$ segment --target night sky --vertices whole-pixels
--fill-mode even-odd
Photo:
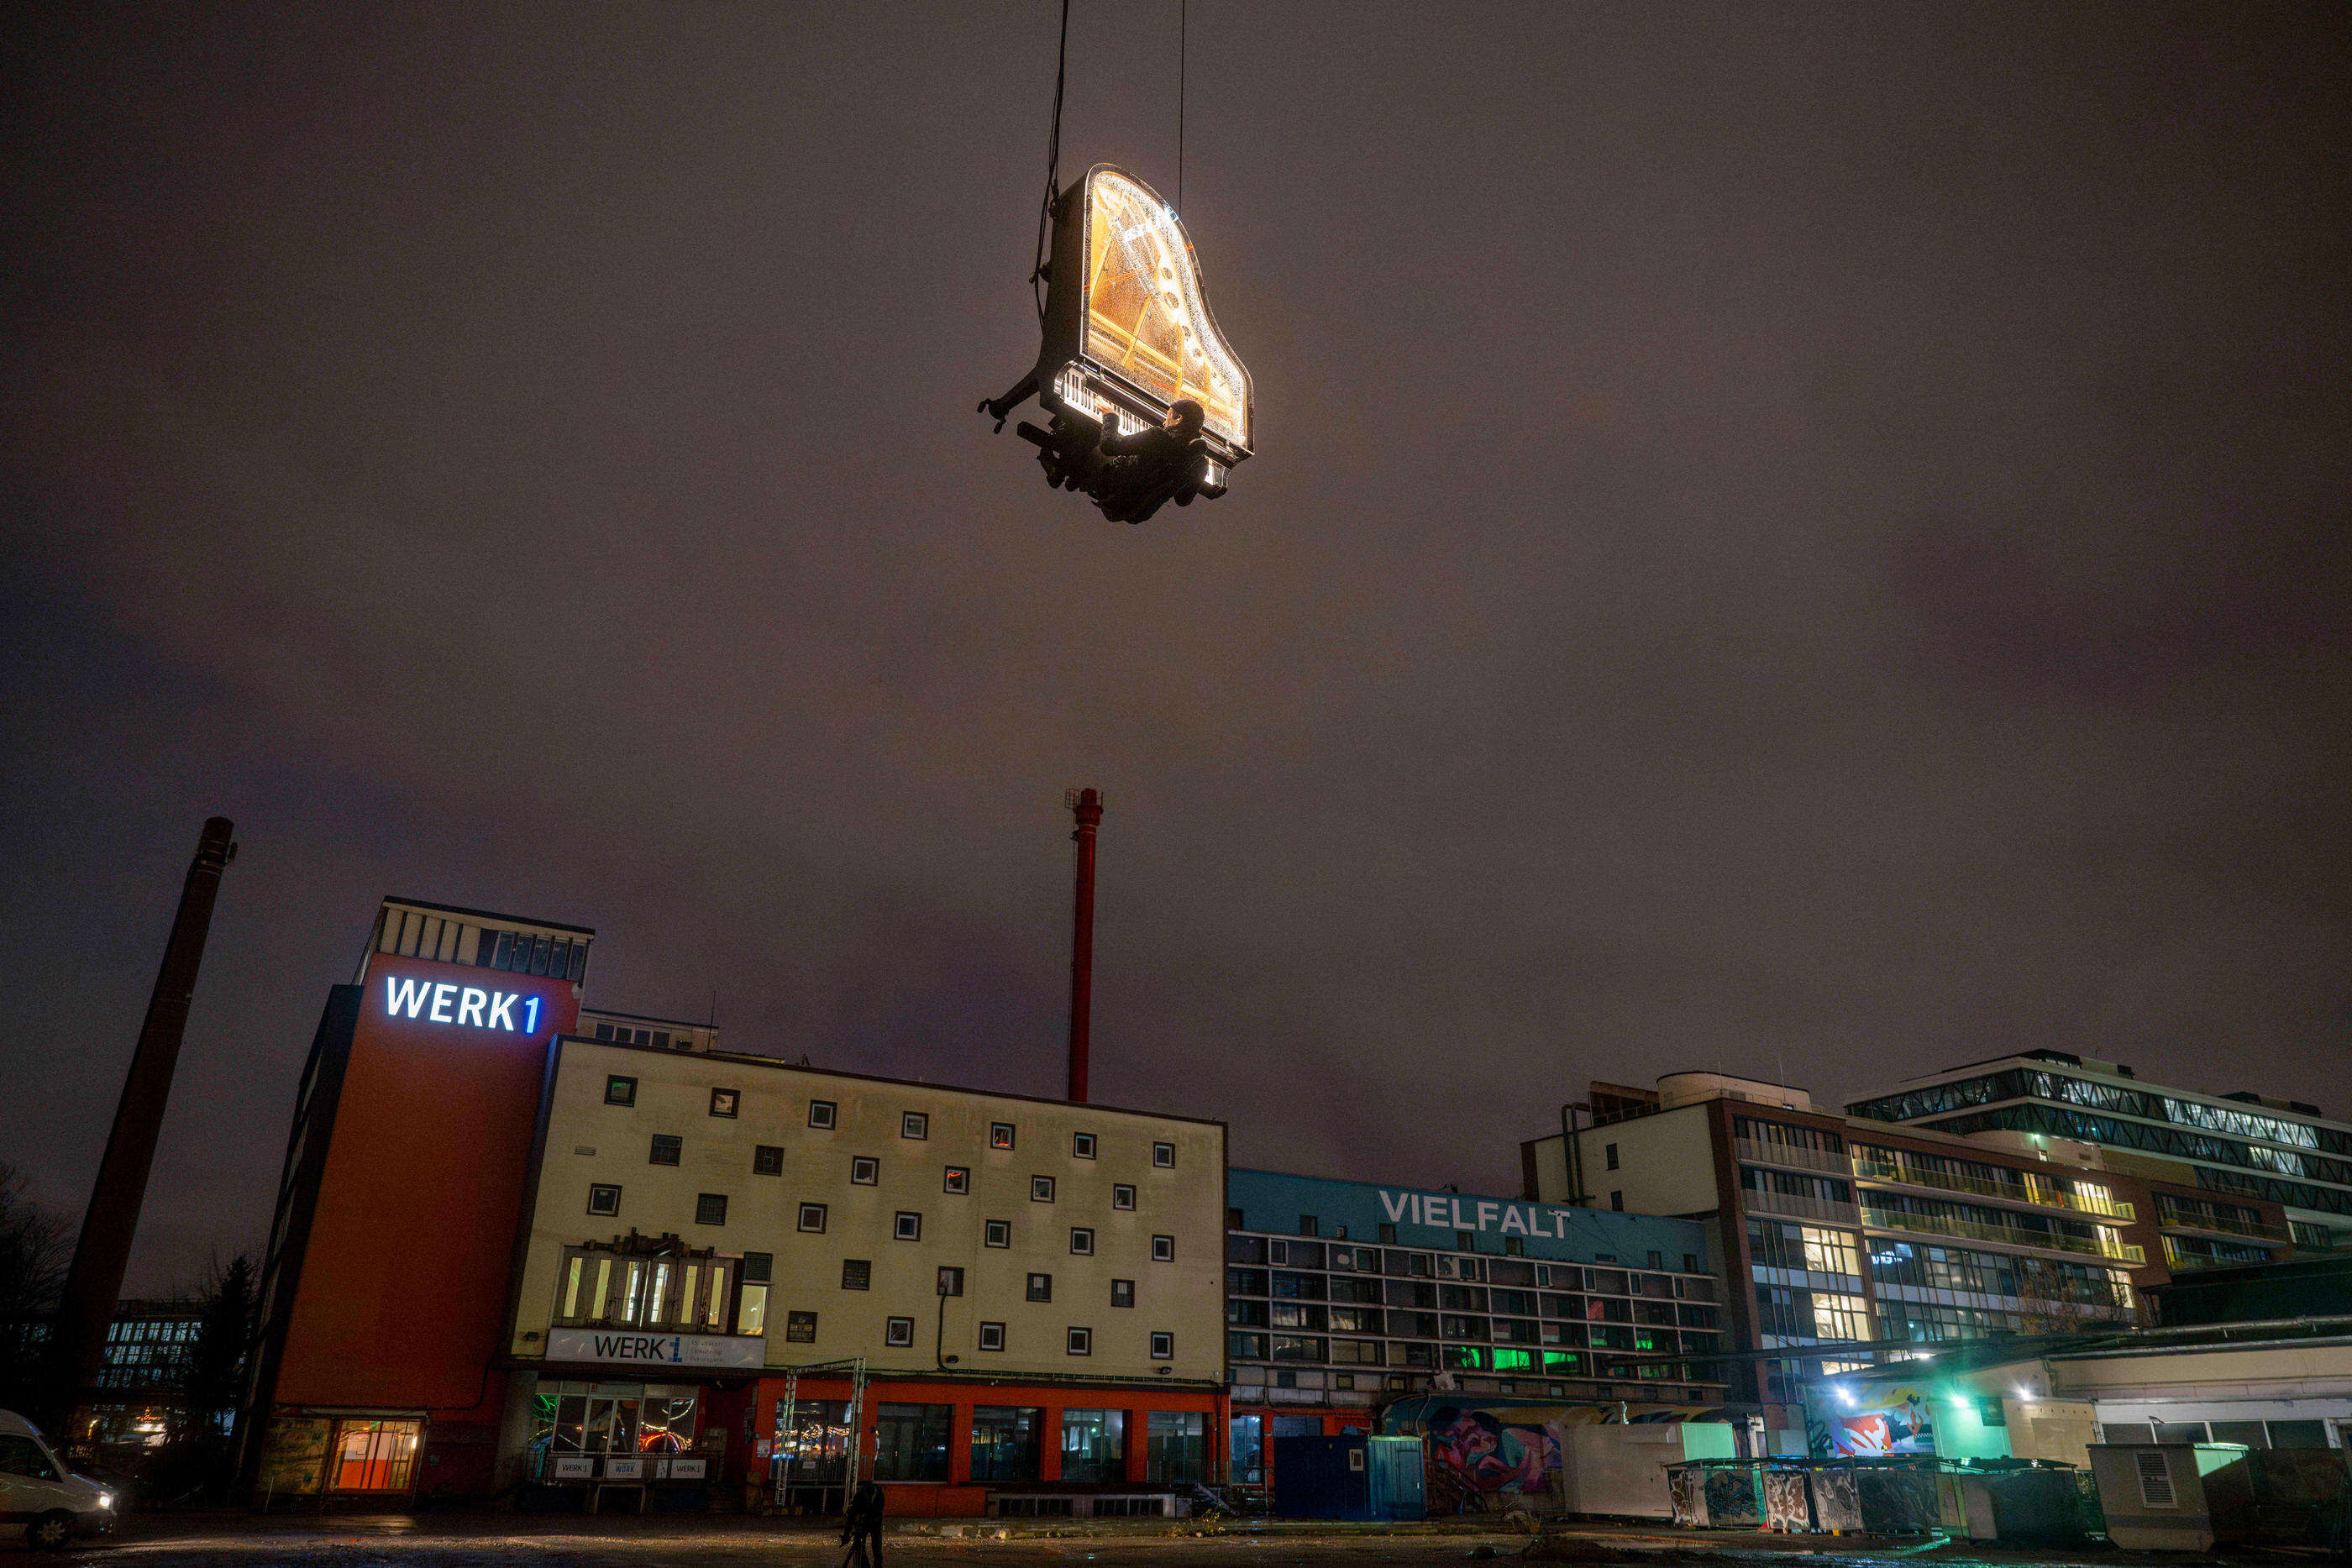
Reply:
[[[1053,81],[1055,7],[1021,5],[62,7],[9,24],[0,617],[0,1154],[79,1217],[201,819],[239,826],[129,1288],[160,1291],[265,1232],[296,1078],[328,986],[350,977],[383,893],[594,925],[590,1004],[719,1019],[726,1042],[835,1067],[1053,1094],[1062,1082],[1072,785],[1106,790],[1093,1070],[1097,1100],[1230,1120],[1237,1163],[1496,1192],[1585,1082],[1712,1067],[1786,1078],[1837,1100],[1948,1064],[2039,1046],[2126,1061],[2146,1077],[2352,1106],[2352,659],[2351,15],[2341,5],[1192,5],[1185,209],[1223,331],[1256,381],[1259,448],[1225,499],[1122,528],[1042,482],[1027,447],[972,413],[1035,356],[1028,273]],[[1175,0],[1077,0],[1063,172],[1115,161],[1174,194]]]

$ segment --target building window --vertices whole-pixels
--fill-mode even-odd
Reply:
[[[923,1140],[928,1139],[928,1113],[919,1112],[907,1112],[902,1113],[901,1137],[906,1139]]]
[[[1034,1202],[1051,1203],[1055,1201],[1055,1178],[1048,1176],[1034,1176],[1032,1179],[1032,1197]]]
[[[765,1252],[745,1252],[740,1271],[742,1285],[737,1308],[735,1333],[759,1337],[764,1334],[765,1312],[772,1270],[772,1255]]]
[[[1701,1272],[1698,1256],[1695,1254],[1683,1254],[1683,1272],[1696,1274]]]
[[[714,1117],[737,1118],[740,1103],[740,1091],[730,1088],[712,1088],[709,1096],[709,1114]]]
[[[1619,1145],[1612,1143],[1604,1146],[1604,1162],[1606,1170],[1614,1171],[1620,1168]]]
[[[1318,1237],[1319,1231],[1319,1224],[1318,1217],[1311,1215],[1301,1215],[1298,1220],[1297,1234],[1302,1237],[1310,1238]]]
[[[937,1293],[941,1297],[961,1297],[964,1293],[964,1270],[956,1266],[940,1266],[937,1272]]]
[[[649,1164],[675,1166],[681,1163],[682,1139],[679,1135],[663,1134],[652,1134],[650,1143]]]
[[[1066,1330],[1066,1354],[1075,1356],[1086,1356],[1091,1354],[1091,1333],[1090,1328],[1073,1326]]]
[[[1087,1132],[1078,1132],[1073,1134],[1073,1157],[1084,1159],[1093,1159],[1097,1157],[1097,1135]]]
[[[1612,1190],[1610,1195],[1612,1211],[1622,1212],[1624,1208],[1623,1194],[1622,1190]]]
[[[911,1316],[890,1316],[886,1318],[886,1345],[892,1347],[908,1347],[913,1344],[914,1321]]]
[[[812,1100],[809,1103],[807,1124],[812,1129],[831,1130],[835,1127],[837,1117],[837,1104],[834,1101]]]
[[[871,1260],[849,1259],[843,1260],[841,1288],[845,1290],[866,1291],[870,1289],[871,1274]]]
[[[1168,1360],[1173,1357],[1173,1333],[1164,1331],[1155,1331],[1150,1336],[1150,1357],[1155,1360]]]
[[[1169,1235],[1156,1235],[1152,1238],[1151,1255],[1153,1261],[1172,1261],[1175,1254],[1175,1239]]]
[[[798,1228],[800,1231],[809,1233],[823,1233],[826,1228],[827,1211],[825,1205],[817,1203],[801,1203],[798,1211]]]
[[[1115,1308],[1126,1309],[1132,1308],[1135,1303],[1135,1284],[1131,1280],[1114,1280],[1111,1283],[1111,1305]]]
[[[618,1185],[605,1184],[591,1184],[586,1212],[591,1216],[612,1217],[618,1215],[622,1189]]]
[[[970,1172],[967,1167],[949,1166],[945,1168],[943,1190],[950,1195],[965,1195],[970,1191]]]
[[[1089,1256],[1094,1252],[1094,1231],[1088,1228],[1072,1228],[1070,1234],[1070,1250],[1074,1255]]]
[[[722,1226],[727,1222],[728,1195],[704,1193],[697,1196],[696,1224],[705,1226]]]
[[[814,1343],[816,1338],[817,1314],[814,1312],[791,1311],[786,1313],[786,1343]]]
[[[984,1223],[984,1245],[993,1248],[1009,1248],[1011,1244],[1011,1226],[1009,1220],[991,1219]]]
[[[878,1159],[871,1156],[855,1156],[852,1161],[850,1177],[852,1184],[871,1186],[878,1184]]]
[[[782,1176],[784,1151],[780,1145],[755,1145],[752,1169],[754,1176]]]
[[[413,1419],[341,1419],[333,1423],[334,1445],[332,1491],[401,1492],[411,1486],[415,1455],[420,1445],[422,1422]]]
[[[1063,1412],[1061,1440],[1062,1456],[1061,1475],[1066,1484],[1123,1484],[1128,1470],[1124,1440],[1125,1411],[1120,1409],[1066,1409]]]
[[[1052,1299],[1052,1276],[1048,1273],[1030,1272],[1026,1278],[1026,1299],[1033,1302],[1049,1302]]]
[[[1243,1230],[1247,1228],[1244,1220],[1244,1211],[1238,1207],[1229,1207],[1227,1211],[1227,1227],[1229,1230]]]
[[[1469,1252],[1475,1250],[1475,1236],[1473,1232],[1465,1230],[1458,1230],[1454,1232],[1455,1238],[1455,1251]]]
[[[1010,1151],[1015,1147],[1015,1130],[1013,1124],[1001,1122],[991,1124],[989,1145],[992,1149]]]
[[[1157,1168],[1173,1168],[1175,1165],[1175,1145],[1171,1143],[1155,1142],[1152,1146],[1152,1164]]]
[[[1137,1206],[1137,1190],[1134,1186],[1126,1184],[1114,1184],[1112,1190],[1112,1207],[1116,1210],[1134,1210]]]
[[[1661,1270],[1664,1267],[1661,1251],[1653,1249],[1648,1252],[1648,1268],[1654,1270]]]
[[[1395,1245],[1397,1241],[1397,1225],[1390,1222],[1381,1222],[1377,1228],[1377,1239],[1381,1244]]]
[[[946,1481],[950,1475],[949,1449],[955,1409],[951,1405],[885,1402],[876,1406],[875,1479],[886,1481]]]
[[[604,1102],[607,1105],[633,1106],[635,1101],[637,1079],[631,1076],[611,1075],[606,1080]]]
[[[1507,1256],[1520,1257],[1525,1255],[1525,1242],[1522,1238],[1512,1236],[1504,1238],[1504,1251]]]
[[[920,1239],[921,1228],[921,1214],[911,1211],[898,1211],[894,1224],[894,1237],[898,1239],[913,1241]]]
[[[983,1322],[978,1325],[978,1349],[983,1352],[1003,1352],[1005,1346],[1005,1323],[999,1322]]]

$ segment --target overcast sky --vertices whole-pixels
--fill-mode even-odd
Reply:
[[[1222,502],[1113,526],[971,411],[1035,356],[1028,270],[1053,81],[1054,5],[61,6],[13,34],[6,86],[5,508],[0,518],[0,1149],[63,1211],[83,1204],[200,820],[233,816],[244,851],[226,880],[130,1288],[160,1291],[265,1232],[299,1064],[385,892],[595,926],[591,1005],[718,1019],[728,1044],[851,1069],[1052,1094],[1062,1082],[1072,784],[1105,789],[1093,1079],[1100,1101],[1228,1119],[1239,1164],[1496,1192],[1584,1083],[1704,1067],[1783,1077],[1838,1099],[1953,1062],[2043,1045],[2126,1061],[2148,1078],[2310,1099],[2352,1114],[2347,255],[2352,25],[2343,5],[1192,5],[1185,206],[1216,315],[1256,383],[1258,449]],[[1105,160],[1175,188],[1175,0],[1077,0],[1071,35],[1064,177]]]

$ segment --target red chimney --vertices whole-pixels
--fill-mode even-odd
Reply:
[[[1086,789],[1067,792],[1065,802],[1073,811],[1076,823],[1076,883],[1069,1033],[1067,1099],[1072,1103],[1086,1103],[1088,1094],[1092,937],[1097,834],[1103,811],[1103,800],[1096,789]]]

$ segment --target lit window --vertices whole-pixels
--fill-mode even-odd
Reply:
[[[1155,1360],[1166,1360],[1173,1357],[1173,1333],[1160,1331],[1152,1333],[1150,1337],[1150,1356]]]
[[[1052,1276],[1048,1273],[1031,1272],[1026,1276],[1026,1300],[1034,1302],[1046,1302],[1052,1301]]]
[[[919,1112],[907,1112],[902,1114],[901,1136],[906,1139],[923,1140],[928,1138],[928,1113]]]
[[[984,1230],[984,1245],[993,1248],[1009,1248],[1011,1244],[1011,1226],[1008,1220],[992,1219],[985,1222]]]
[[[886,1319],[886,1344],[892,1347],[906,1347],[913,1345],[914,1320],[909,1316],[890,1316]]]
[[[704,1193],[698,1196],[695,1223],[705,1226],[722,1226],[726,1223],[729,1201],[727,1195]]]
[[[710,1091],[709,1113],[712,1116],[733,1119],[737,1116],[740,1103],[740,1091],[727,1088],[714,1088]]]
[[[853,1157],[850,1178],[853,1184],[872,1186],[878,1184],[878,1159],[867,1156]]]
[[[1055,1201],[1055,1179],[1047,1176],[1036,1176],[1032,1177],[1032,1197],[1034,1202],[1051,1203]]]
[[[589,1189],[587,1213],[593,1216],[612,1217],[618,1215],[622,1187],[616,1185],[602,1184],[592,1184]]]
[[[1093,1159],[1097,1157],[1097,1137],[1093,1133],[1079,1132],[1073,1134],[1073,1155],[1077,1158]]]
[[[1013,1124],[1003,1123],[992,1123],[991,1128],[989,1143],[992,1149],[1009,1151],[1015,1147],[1015,1130]]]
[[[608,1076],[605,1088],[605,1104],[620,1106],[634,1106],[638,1081],[635,1077],[613,1075]]]
[[[971,1191],[971,1172],[961,1166],[950,1166],[948,1169],[947,1183],[942,1190],[956,1193],[964,1193]]]
[[[837,1115],[837,1103],[820,1100],[812,1100],[809,1104],[807,1125],[813,1129],[830,1130],[835,1126]]]
[[[1174,1237],[1167,1235],[1155,1235],[1152,1239],[1151,1256],[1154,1261],[1173,1261],[1175,1250]]]
[[[1076,1255],[1091,1255],[1094,1251],[1094,1230],[1087,1228],[1073,1228],[1070,1232],[1070,1251]]]
[[[895,1239],[904,1240],[919,1240],[921,1232],[921,1217],[919,1212],[900,1211],[896,1214],[894,1228]]]
[[[871,1261],[866,1260],[845,1260],[843,1263],[841,1288],[845,1290],[866,1291],[871,1288]]]
[[[1152,1146],[1152,1163],[1156,1168],[1173,1168],[1175,1165],[1175,1148],[1172,1143],[1154,1143]]]
[[[1090,1355],[1091,1350],[1091,1332],[1089,1328],[1073,1326],[1066,1330],[1066,1350],[1068,1354],[1076,1356]]]
[[[1003,1352],[1005,1345],[1005,1323],[999,1322],[984,1322],[979,1324],[978,1347],[982,1352]]]
[[[1133,1185],[1115,1184],[1112,1190],[1112,1206],[1115,1210],[1134,1210],[1137,1206],[1137,1189]]]
[[[801,1232],[822,1233],[826,1229],[827,1209],[826,1205],[816,1203],[803,1203],[799,1206],[798,1216],[798,1228]]]

